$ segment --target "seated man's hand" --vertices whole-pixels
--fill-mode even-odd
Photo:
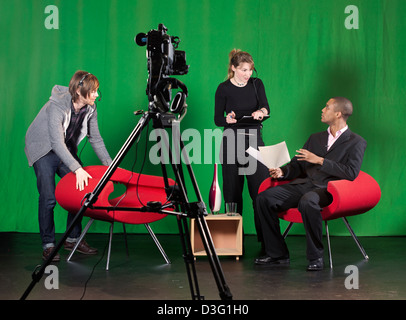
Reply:
[[[281,169],[282,168],[273,168],[269,169],[270,176],[275,179],[282,177],[283,173]]]
[[[300,149],[295,152],[299,153],[296,155],[298,161],[306,161],[310,163],[316,164],[323,165],[324,159],[325,158],[320,157],[309,151],[305,149]]]

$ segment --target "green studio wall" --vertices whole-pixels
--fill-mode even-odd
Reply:
[[[286,141],[292,158],[311,133],[327,129],[320,121],[321,110],[330,96],[346,96],[354,103],[354,114],[349,122],[350,128],[365,138],[368,144],[362,169],[372,175],[382,187],[381,203],[367,214],[350,218],[354,230],[361,236],[406,235],[405,182],[404,147],[405,91],[406,0],[251,0],[160,1],[106,0],[31,0],[0,1],[0,143],[2,169],[0,173],[0,231],[38,232],[36,180],[33,169],[28,167],[24,151],[24,135],[29,125],[49,97],[53,84],[67,85],[75,70],[83,69],[95,74],[101,82],[102,100],[98,105],[100,131],[113,158],[139,120],[133,111],[147,108],[146,83],[148,77],[145,47],[138,47],[133,40],[136,34],[154,29],[162,22],[168,29],[168,34],[181,37],[180,50],[185,50],[190,73],[179,77],[189,88],[188,113],[181,125],[182,130],[197,129],[203,136],[204,130],[214,130],[214,95],[218,84],[225,80],[229,51],[236,47],[252,53],[260,79],[264,82],[271,109],[271,119],[264,123],[263,136],[267,145]],[[207,202],[218,145],[213,145],[211,163],[204,163],[203,157],[192,165],[203,197]],[[142,134],[137,150],[133,148],[120,167],[140,169],[144,154],[149,152],[152,142],[146,143],[149,136]],[[254,233],[253,214],[249,194],[245,191],[244,206],[244,229],[247,234]],[[178,233],[175,217],[169,217],[152,225],[156,233]],[[88,143],[80,154],[86,166],[100,163]],[[55,211],[56,232],[65,232],[66,213],[58,206]],[[329,229],[333,235],[348,235],[341,222],[332,222]],[[160,166],[151,164],[147,159],[143,173],[161,175]],[[90,232],[108,232],[108,224],[96,221]],[[129,232],[145,232],[143,226],[130,226]],[[303,227],[297,224],[291,233],[303,234]]]

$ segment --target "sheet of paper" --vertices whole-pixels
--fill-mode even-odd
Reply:
[[[246,150],[248,154],[249,154],[255,158],[269,168],[276,168],[280,167],[290,161],[290,158],[286,143],[284,140],[283,142],[270,146],[259,147],[259,151],[251,147]]]

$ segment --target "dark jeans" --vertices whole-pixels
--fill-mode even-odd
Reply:
[[[54,246],[55,242],[54,208],[56,204],[55,193],[55,188],[56,186],[55,181],[56,173],[61,178],[71,171],[68,168],[52,150],[46,155],[38,160],[33,165],[37,179],[37,186],[39,194],[39,204],[38,213],[40,233],[43,249]],[[72,231],[67,240],[72,241],[76,240],[80,236],[82,228],[80,222],[78,222]],[[67,225],[68,227],[74,218],[74,213],[68,213]]]
[[[306,232],[307,253],[307,260],[313,260],[323,257],[322,228],[322,219],[321,212],[322,208],[330,204],[332,200],[332,196],[328,192],[326,188],[319,188],[310,183],[300,184],[288,184],[275,187],[266,190],[260,193],[257,197],[257,209],[263,233],[266,254],[273,258],[289,258],[289,252],[280,230],[278,213],[288,209],[297,207],[302,216],[303,221]]]

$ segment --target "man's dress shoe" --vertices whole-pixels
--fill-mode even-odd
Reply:
[[[324,266],[324,263],[323,258],[319,258],[314,260],[309,261],[309,264],[307,268],[308,271],[318,271],[323,270]]]

